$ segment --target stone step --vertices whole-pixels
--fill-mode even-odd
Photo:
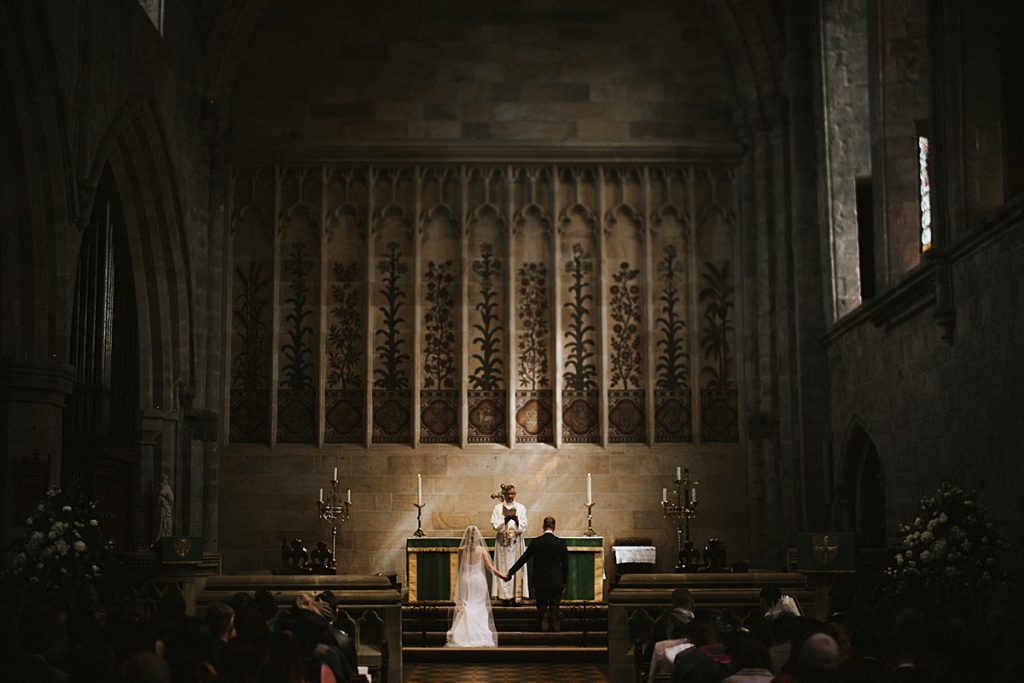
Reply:
[[[607,631],[591,631],[587,632],[562,630],[558,632],[520,631],[498,632],[499,646],[524,646],[544,648],[571,647],[604,647],[607,642]],[[447,631],[430,631],[426,632],[403,632],[403,647],[441,647],[445,645]]]
[[[446,615],[442,615],[427,619],[403,619],[402,624],[403,632],[407,632],[439,630],[447,630],[450,624],[450,620]],[[539,631],[540,627],[535,617],[507,619],[494,618],[497,631]],[[582,620],[570,618],[563,616],[561,622],[563,630],[570,631],[602,631],[607,629],[607,620]]]
[[[454,607],[451,602],[426,604],[404,605],[402,611],[402,632],[411,633],[426,631],[444,631],[448,628]],[[563,604],[561,610],[563,631],[603,632],[607,630],[607,605],[602,603],[583,606],[571,604]],[[492,607],[492,613],[496,628],[500,632],[540,632],[535,606],[530,605]]]
[[[575,662],[606,663],[608,656],[607,647],[570,647],[566,646],[538,647],[510,645],[500,645],[494,648],[403,647],[403,662],[421,662],[444,663],[450,662],[467,663],[553,663],[570,663]]]

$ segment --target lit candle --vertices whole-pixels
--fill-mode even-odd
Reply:
[[[676,480],[679,481],[682,479],[681,469],[682,468],[677,466],[676,471]]]
[[[667,488],[663,487],[663,491],[662,502],[665,503],[667,502]]]
[[[351,489],[347,489],[347,503],[350,504],[351,504]]]
[[[587,503],[588,505],[592,504],[592,488],[591,473],[588,472],[587,479]]]
[[[333,474],[333,480],[336,481],[338,480],[338,472],[337,467],[334,467]]]
[[[690,491],[690,502],[692,503],[696,503],[697,501],[697,489],[696,487],[692,487]]]
[[[422,506],[422,478],[421,474],[418,474],[418,504]]]
[[[323,490],[321,487],[319,490],[319,502],[323,502]]]

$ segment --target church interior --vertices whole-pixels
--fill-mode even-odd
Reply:
[[[956,499],[991,521],[992,562],[960,585],[974,603],[1020,611],[1024,404],[1024,5],[1015,0],[633,0],[425,0],[418,2],[223,0],[0,0],[0,545],[16,548],[51,489],[74,489],[91,502],[123,585],[156,602],[172,586],[192,614],[239,591],[336,591],[379,678],[415,680],[416,661],[502,661],[442,656],[408,624],[434,622],[447,603],[460,536],[473,524],[493,540],[492,510],[509,484],[530,514],[524,537],[538,537],[547,515],[570,544],[573,571],[563,607],[587,636],[587,608],[600,616],[577,661],[597,662],[595,680],[642,680],[639,640],[678,587],[734,612],[755,608],[763,583],[786,587],[825,622],[857,591],[875,591],[906,560],[922,509]]]

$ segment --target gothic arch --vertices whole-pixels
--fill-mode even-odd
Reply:
[[[44,11],[40,3],[11,3],[0,4],[0,189],[0,237],[4,246],[0,253],[0,289],[4,294],[0,319],[0,355],[45,357],[63,362],[66,356],[70,302],[66,295],[73,277],[74,255],[79,237],[73,226],[77,219],[76,196],[66,116]]]
[[[733,71],[737,100],[743,111],[746,126],[754,130],[766,130],[773,124],[778,113],[774,108],[778,104],[781,80],[779,72],[781,63],[782,29],[770,3],[705,0],[705,8],[718,24],[721,31],[723,49]]]
[[[162,128],[152,103],[144,97],[136,97],[125,103],[102,139],[92,166],[88,182],[90,187],[96,187],[105,169],[109,168],[121,200],[127,243],[126,253],[133,276],[139,327],[139,404],[141,408],[170,409],[178,404],[177,390],[194,387],[194,363],[191,279],[183,218],[175,174]],[[85,206],[87,216],[92,206]]]
[[[885,510],[885,479],[880,458],[866,426],[859,418],[854,418],[848,427],[839,458],[839,476],[837,484],[837,499],[840,517],[839,522],[842,530],[856,532],[858,545],[875,548],[884,548],[887,544],[887,530]]]

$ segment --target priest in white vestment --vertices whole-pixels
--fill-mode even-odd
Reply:
[[[496,534],[494,553],[494,565],[498,572],[505,573],[519,558],[525,550],[524,535],[527,528],[527,511],[525,506],[515,501],[517,491],[513,485],[504,489],[505,499],[494,506],[491,522]],[[514,577],[512,581],[493,581],[491,587],[491,596],[506,602],[514,601],[518,603],[530,596],[525,565]]]

